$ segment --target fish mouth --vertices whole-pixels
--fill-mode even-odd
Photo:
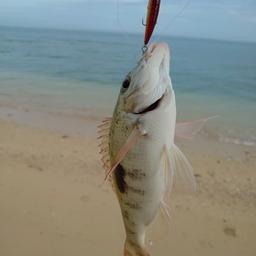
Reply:
[[[161,98],[157,100],[145,109],[142,110],[142,111],[134,113],[135,114],[144,114],[152,111],[156,109],[157,109],[161,102],[165,94],[163,94]]]

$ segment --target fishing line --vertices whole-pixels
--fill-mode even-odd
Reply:
[[[117,3],[117,18],[118,24],[123,33],[128,40],[133,44],[137,46],[141,46],[140,47],[142,46],[136,43],[131,39],[130,38],[125,32],[120,22],[119,18],[119,14],[120,0],[118,0]],[[156,40],[155,42],[157,42],[163,34],[165,31],[176,18],[184,11],[191,1],[192,0],[189,0],[186,4],[181,10],[167,25],[163,30]],[[145,53],[147,50],[147,46],[143,46],[142,48],[142,52]],[[146,48],[143,48],[144,47]]]
[[[170,21],[159,36],[156,40],[156,43],[158,41],[165,31],[176,18],[184,11],[191,1],[192,0],[189,0],[187,3],[177,15]]]
[[[128,36],[125,32],[122,26],[121,25],[121,24],[119,20],[119,6],[120,0],[118,0],[117,7],[117,19],[119,26],[121,29],[126,38],[133,44],[137,46],[141,46],[140,47],[142,46],[136,43],[128,37]]]

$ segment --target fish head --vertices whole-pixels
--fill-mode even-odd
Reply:
[[[134,69],[126,76],[122,84],[121,88],[118,102],[122,103],[122,107],[124,111],[135,114],[143,114],[156,108],[157,108],[166,91],[172,89],[172,85],[171,80],[169,75],[170,55],[170,51],[168,45],[165,43],[156,44],[158,43],[152,43],[148,48],[148,50],[144,53]]]

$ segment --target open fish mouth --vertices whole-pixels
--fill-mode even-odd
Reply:
[[[157,100],[146,108],[138,112],[134,112],[134,114],[144,114],[152,111],[158,108],[161,102],[164,97],[165,93],[164,93],[161,98]]]

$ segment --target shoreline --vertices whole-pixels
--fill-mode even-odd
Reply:
[[[97,139],[93,136],[84,134],[69,134],[62,132],[16,124],[9,121],[0,121],[0,203],[1,207],[0,216],[1,229],[0,234],[0,249],[1,255],[40,256],[47,255],[63,256],[68,255],[122,255],[125,236],[120,210],[115,195],[107,183],[100,187],[105,172],[101,164]],[[185,188],[180,184],[174,184],[170,197],[165,199],[170,208],[171,220],[169,232],[151,246],[147,245],[152,256],[157,255],[167,256],[171,255],[209,255],[243,255],[254,256],[256,249],[255,241],[256,229],[255,211],[256,207],[256,177],[255,172],[256,162],[255,157],[247,156],[247,160],[240,161],[223,157],[218,157],[192,149],[183,145],[179,145],[195,170],[197,185],[196,191]]]
[[[105,173],[101,160],[97,128],[105,117],[111,116],[124,76],[134,68],[136,60],[141,56],[141,49],[133,44],[127,44],[126,37],[105,33],[72,33],[23,29],[4,29],[2,34],[0,111],[0,256],[68,256],[72,255],[79,256],[118,256],[123,255],[125,232],[118,202],[115,194],[107,182],[101,186]],[[176,96],[177,120],[183,121],[219,115],[219,117],[208,121],[194,140],[174,140],[193,167],[197,186],[196,190],[191,190],[176,182],[175,175],[171,195],[164,200],[169,207],[171,219],[169,230],[166,234],[153,241],[152,247],[147,239],[146,244],[151,256],[256,256],[256,238],[256,124],[253,116],[256,106],[255,68],[256,51],[253,45],[199,40],[188,40],[166,37],[165,39],[171,50],[171,77]],[[142,39],[134,34],[134,41]]]
[[[39,107],[40,108],[30,108],[19,106],[9,106],[5,105],[0,105],[0,120],[17,124],[33,128],[34,127],[47,130],[51,132],[58,132],[69,135],[84,135],[96,140],[98,136],[98,127],[106,117],[111,117],[113,109],[105,109],[103,113],[97,108],[87,109],[82,114],[80,109],[75,115],[74,111],[69,112],[63,111],[61,112],[57,110],[59,112],[48,111]],[[207,122],[193,140],[179,139],[175,139],[175,143],[182,149],[186,149],[207,155],[211,155],[215,157],[223,157],[229,160],[235,160],[239,162],[249,161],[247,159],[256,159],[256,146],[252,145],[240,144],[235,141],[221,140],[214,135],[206,133],[204,129],[205,126],[210,126],[209,122],[214,122],[214,119]]]

